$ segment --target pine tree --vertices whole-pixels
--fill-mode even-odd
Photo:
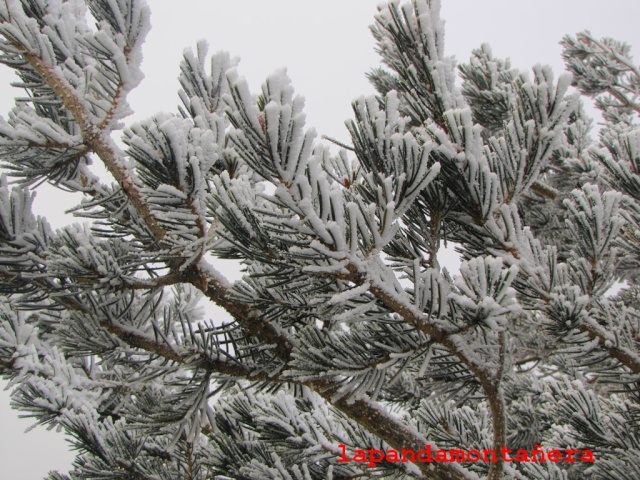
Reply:
[[[562,40],[568,73],[555,80],[549,68],[535,66],[531,75],[517,71],[483,44],[463,66],[446,56],[438,0],[417,0],[380,6],[372,30],[383,65],[368,74],[379,95],[354,100],[349,140],[337,152],[305,125],[303,103],[282,71],[269,76],[257,94],[252,94],[229,54],[209,55],[203,43],[180,64],[180,108],[125,127],[128,94],[140,81],[141,46],[149,27],[149,10],[142,0],[10,0],[0,3],[0,61],[14,69],[26,94],[0,124],[0,155],[5,173],[0,186],[0,373],[13,383],[13,405],[42,425],[63,428],[79,452],[70,474],[51,473],[48,479],[303,479],[392,478],[475,479],[640,479],[640,311],[638,266],[640,261],[640,74],[627,45],[584,32]],[[42,182],[83,196],[73,213],[81,222],[55,231],[31,210],[35,191]],[[391,453],[428,450],[468,453],[467,462],[396,461]],[[596,101],[606,121],[596,140],[572,85]],[[237,259],[244,270],[244,280],[231,284],[215,269],[216,259]],[[438,253],[447,242],[455,245],[463,260],[459,274],[440,267]],[[547,462],[507,461],[500,449],[542,452],[549,454]],[[225,322],[206,314],[205,304],[214,304],[229,313]],[[473,451],[497,451],[496,462],[472,461]],[[551,461],[552,449],[577,451],[577,457]],[[102,163],[112,178],[106,180],[92,170],[92,163]],[[615,297],[607,294],[614,283],[624,281],[628,288]]]

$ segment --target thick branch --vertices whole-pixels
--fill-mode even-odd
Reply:
[[[274,345],[275,354],[284,362],[288,362],[292,350],[292,346],[287,337],[276,330],[272,324],[261,319],[259,312],[230,298],[230,290],[229,285],[225,283],[221,275],[211,275],[217,273],[208,263],[206,268],[202,268],[203,262],[201,261],[198,266],[192,266],[184,271],[184,280],[200,290],[213,302],[224,309],[242,326],[252,335],[265,343]]]
[[[194,360],[189,353],[182,353],[175,350],[168,344],[159,344],[155,340],[112,323],[102,323],[101,325],[108,331],[124,342],[128,345],[145,351],[179,364],[184,365],[194,364]],[[250,378],[251,374],[251,370],[240,364],[235,364],[199,355],[195,362],[199,367],[211,372],[241,379],[248,379],[255,380],[256,378]]]
[[[331,391],[321,391],[320,395],[336,408],[355,421],[371,433],[382,439],[393,448],[399,451],[404,450],[412,450],[417,451],[426,447],[427,443],[417,432],[396,419],[390,417],[386,412],[367,401],[363,400],[350,401],[344,398],[337,401],[331,400]],[[425,478],[437,480],[469,480],[479,478],[474,474],[453,463],[449,464],[431,463],[417,463],[418,468],[423,472]],[[311,382],[316,392],[320,386],[317,382]]]

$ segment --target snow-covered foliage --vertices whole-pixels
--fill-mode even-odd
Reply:
[[[225,53],[208,54],[204,42],[180,64],[180,108],[125,127],[127,93],[140,82],[141,45],[149,26],[149,11],[143,0],[8,0],[0,4],[0,61],[14,69],[27,93],[0,124],[0,156],[5,173],[0,184],[0,373],[12,382],[14,406],[47,427],[64,429],[79,452],[71,473],[51,473],[49,479],[310,479],[341,478],[526,479],[640,479],[640,308],[638,276],[640,265],[640,73],[625,44],[584,33],[563,40],[568,71],[556,80],[549,67],[535,66],[530,74],[513,69],[483,44],[463,66],[446,56],[439,0],[417,0],[380,6],[372,30],[384,66],[369,72],[379,96],[355,99],[346,147],[336,154],[305,124],[304,103],[283,71],[275,72],[254,95],[239,73],[237,62]],[[593,451],[596,462],[447,462],[340,462],[346,452],[420,451],[425,448],[464,450],[545,449]],[[54,231],[32,212],[33,189],[45,181],[84,197],[73,213],[85,222]],[[595,98],[607,121],[597,141],[589,136],[590,123],[570,85]],[[437,255],[447,240],[455,244],[464,262],[453,276],[439,265]],[[233,285],[216,270],[216,259],[239,259],[246,277]],[[229,322],[206,315],[205,301],[227,310]],[[90,170],[98,160],[112,176],[108,183]],[[614,298],[607,293],[621,279],[629,288]],[[112,138],[122,128],[123,151]]]

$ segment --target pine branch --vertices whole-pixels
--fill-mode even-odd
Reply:
[[[337,401],[332,401],[332,390],[322,391],[323,385],[318,382],[313,382],[314,390],[321,392],[321,396],[339,410],[357,422],[370,432],[382,439],[396,450],[400,451],[404,449],[417,451],[425,446],[429,442],[416,432],[390,416],[378,406],[364,400],[358,400],[351,402],[347,399],[343,398]],[[421,463],[417,465],[423,473],[423,478],[437,480],[474,480],[478,478],[475,474],[469,472],[461,466],[455,463],[447,464],[434,463],[427,465]]]
[[[69,227],[54,233],[31,213],[33,197],[27,189],[0,188],[0,289],[10,306],[0,308],[0,373],[23,383],[13,399],[42,424],[63,425],[83,451],[75,475],[142,478],[231,476],[313,478],[354,474],[452,479],[604,476],[633,476],[638,460],[619,451],[637,451],[638,319],[633,291],[623,303],[605,300],[606,292],[621,271],[635,289],[640,249],[634,235],[640,209],[629,197],[638,198],[640,141],[632,121],[640,69],[633,65],[626,46],[611,40],[567,39],[583,89],[612,95],[599,103],[609,124],[601,137],[602,148],[587,156],[588,124],[568,92],[569,77],[554,82],[550,69],[535,67],[532,81],[494,58],[486,45],[461,69],[465,82],[461,91],[455,84],[455,61],[445,56],[439,0],[420,0],[381,7],[372,31],[391,74],[380,69],[369,75],[381,95],[355,101],[350,144],[327,139],[344,150],[335,158],[305,125],[303,103],[284,74],[269,76],[259,96],[253,96],[226,53],[213,55],[209,74],[204,44],[181,63],[180,115],[161,114],[125,130],[126,152],[121,152],[109,136],[124,112],[126,92],[138,81],[138,48],[149,21],[145,5],[132,0],[88,1],[95,30],[67,14],[46,13],[47,2],[38,0],[4,5],[4,62],[18,71],[30,95],[0,127],[8,165],[25,178],[24,186],[44,180],[93,197],[76,208],[95,221],[92,227]],[[497,463],[461,465],[454,461],[397,465],[383,461],[376,469],[336,463],[336,441],[359,447],[416,451],[428,446],[487,448],[578,445],[599,449],[604,461],[591,465]],[[205,259],[208,253],[244,260],[244,280],[232,285]],[[455,241],[464,258],[458,278],[441,271],[437,257],[442,239]],[[218,327],[213,318],[201,322],[203,297],[230,313],[233,321]],[[106,187],[88,171],[89,153],[100,158],[118,184]],[[552,236],[564,220],[572,241]],[[80,4],[61,2],[67,13]],[[219,392],[217,412],[210,404]]]
[[[633,101],[617,90],[612,86],[607,89],[608,94],[609,93],[620,102],[620,106],[610,105],[610,106],[626,108],[632,108],[635,112],[640,114],[640,104]]]
[[[102,160],[107,169],[114,177],[157,240],[162,240],[166,233],[158,224],[142,194],[134,182],[130,171],[126,168],[123,160],[113,144],[107,138],[101,127],[108,127],[106,123],[99,126],[92,123],[87,112],[80,101],[72,92],[64,80],[58,76],[54,70],[39,57],[31,53],[21,45],[7,39],[24,57],[34,70],[51,88],[61,100],[63,104],[72,114],[82,131],[84,144]],[[112,115],[116,107],[114,104],[110,111]]]
[[[173,272],[164,276],[145,279],[137,279],[134,281],[130,280],[126,282],[124,288],[134,290],[141,290],[152,289],[174,285],[182,282],[182,274],[177,272]]]
[[[530,190],[539,195],[543,197],[551,200],[555,200],[557,198],[558,194],[557,190],[539,181],[535,181],[530,187]]]
[[[199,368],[204,368],[209,372],[238,379],[252,379],[250,370],[240,365],[204,357],[193,360],[193,354],[179,352],[167,344],[161,344],[150,338],[112,323],[102,323],[102,327],[130,346],[158,356],[175,363],[187,366],[196,364]]]
[[[599,347],[608,352],[611,358],[614,358],[636,375],[640,374],[640,355],[626,348],[613,345],[609,332],[605,331],[598,325],[594,322],[580,325],[579,331],[588,334],[590,340],[596,340]]]
[[[210,372],[238,379],[245,379],[255,381],[263,381],[269,379],[256,374],[241,364],[234,364],[211,358],[196,352],[181,352],[167,343],[160,343],[152,338],[113,322],[103,321],[99,325],[129,346],[158,356],[177,364],[205,369]],[[91,315],[90,311],[85,307],[81,301],[67,295],[57,295],[50,298],[55,302],[64,307],[87,315]],[[0,275],[8,280],[25,285],[30,285],[51,290],[52,286],[45,280],[24,279],[0,270]],[[144,288],[150,288],[146,284]]]
[[[125,167],[122,159],[111,143],[107,141],[100,127],[106,128],[110,118],[117,107],[115,101],[107,116],[100,126],[93,125],[81,103],[70,90],[62,79],[57,76],[53,69],[38,57],[30,53],[21,45],[13,43],[14,47],[19,51],[34,69],[61,99],[65,107],[72,113],[82,130],[85,145],[99,157],[116,180],[157,240],[161,241],[166,235],[165,230],[158,224],[141,192],[132,180],[130,171]],[[288,358],[290,349],[285,338],[275,333],[269,325],[256,319],[249,309],[227,299],[229,293],[220,282],[214,281],[212,289],[209,285],[206,274],[192,270],[189,282],[201,289],[209,299],[226,310],[257,337],[269,343],[275,340],[282,357]],[[179,279],[176,274],[162,280],[168,285]],[[204,238],[206,234],[206,227],[199,222],[200,238]],[[147,283],[140,283],[133,287],[147,288]],[[212,267],[208,266],[206,271],[211,271]],[[164,283],[156,281],[159,285]]]
[[[472,361],[457,334],[446,332],[426,322],[422,315],[418,314],[408,307],[389,295],[384,289],[374,284],[370,289],[370,293],[416,328],[429,335],[433,340],[446,348],[462,362],[475,376],[482,387],[490,406],[493,420],[493,435],[492,448],[498,452],[506,442],[506,421],[504,407],[504,400],[499,385],[500,372],[498,377],[491,376],[484,367]],[[500,460],[496,464],[492,462],[487,480],[498,480],[503,477],[504,469],[504,463]],[[352,281],[359,284],[360,276],[354,266],[350,265],[348,268],[352,275]]]
[[[184,280],[199,289],[208,298],[217,305],[223,308],[241,325],[252,335],[264,343],[274,345],[276,354],[284,363],[288,362],[292,349],[289,339],[284,335],[276,331],[273,325],[260,318],[260,312],[254,310],[249,306],[239,303],[230,297],[230,289],[224,278],[211,266],[201,260],[198,266],[192,266],[184,272]]]
[[[383,413],[371,403],[363,400],[351,401],[347,398],[333,399],[335,386],[329,381],[305,381],[304,384],[319,394],[334,406],[397,449],[413,449],[417,451],[424,446],[425,440],[418,437],[397,420]],[[206,282],[207,288],[205,293],[229,311],[240,324],[246,327],[248,331],[261,340],[267,343],[272,343],[276,345],[276,352],[285,365],[289,360],[292,349],[288,339],[277,333],[272,326],[260,321],[250,309],[227,300],[228,291],[220,283],[214,279]],[[476,477],[455,466],[446,466],[438,464],[435,472],[428,466],[420,466],[427,478],[458,479],[471,479]],[[192,271],[192,285],[201,288],[203,279],[198,271]],[[272,376],[270,381],[277,381],[277,376]],[[454,346],[453,342],[449,341],[449,347]],[[400,311],[404,311],[401,307],[396,305]]]

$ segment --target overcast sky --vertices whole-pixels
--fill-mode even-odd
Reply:
[[[364,74],[378,63],[369,29],[379,0],[246,0],[242,1],[220,0],[148,0],[152,10],[152,29],[144,47],[145,60],[143,68],[146,78],[129,99],[136,114],[131,120],[141,119],[161,110],[174,112],[179,101],[176,94],[178,65],[183,49],[194,45],[199,39],[207,39],[211,51],[226,50],[241,58],[239,70],[255,91],[266,76],[277,68],[286,67],[297,92],[305,97],[308,124],[316,127],[318,132],[348,142],[344,122],[351,114],[351,102],[355,97],[374,93]],[[640,30],[636,27],[640,14],[640,2],[633,0],[610,0],[606,3],[594,0],[443,0],[443,16],[446,21],[446,52],[461,62],[467,61],[471,50],[483,43],[491,44],[495,56],[511,58],[514,68],[527,69],[537,63],[550,64],[557,74],[563,69],[558,42],[563,35],[589,29],[597,36],[609,36],[629,43],[637,57],[640,46]],[[3,382],[0,386],[0,478],[10,480],[30,480],[42,478],[51,469],[68,470],[73,456],[68,451],[62,435],[37,429],[27,434],[22,433],[31,421],[15,419],[16,413],[8,409],[8,392],[2,392]],[[74,202],[56,196],[53,202],[50,191],[39,194],[39,213],[54,217],[53,225],[59,225],[60,213]],[[0,71],[0,113],[6,112],[14,93]]]

